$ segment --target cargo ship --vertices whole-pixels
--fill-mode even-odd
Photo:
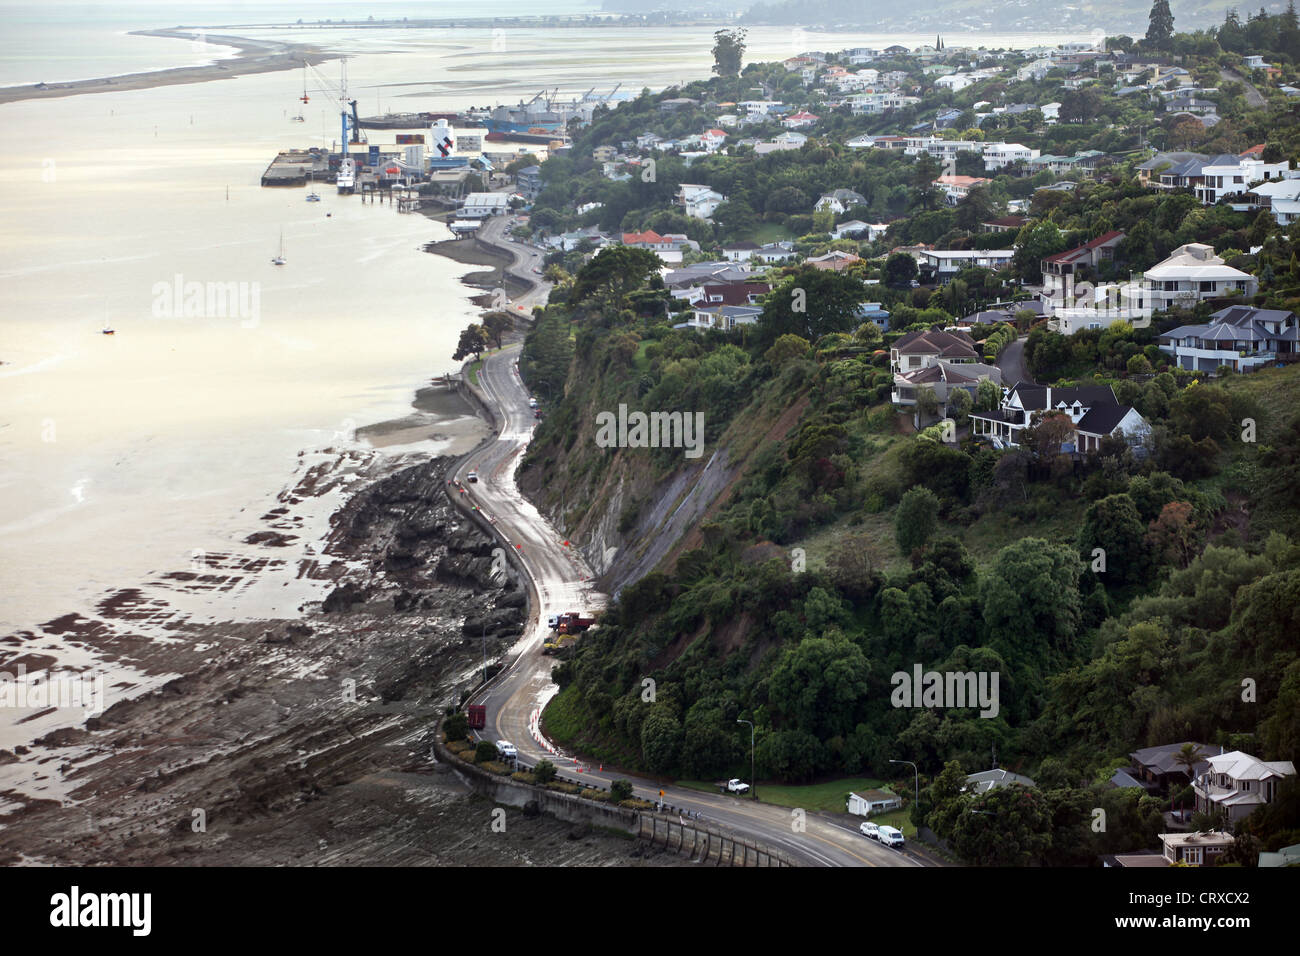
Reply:
[[[445,120],[453,124],[458,118],[458,113],[443,113],[427,112],[390,113],[380,116],[362,117],[357,121],[360,128],[373,129],[422,129],[439,120]]]

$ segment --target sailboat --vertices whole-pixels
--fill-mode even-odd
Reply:
[[[306,202],[321,202],[321,197],[314,191],[314,187],[306,197]],[[309,184],[313,183],[313,174],[309,172],[308,177]]]
[[[284,265],[286,261],[284,255],[283,231],[281,229],[280,236],[279,254],[271,260],[272,264],[277,265]]]

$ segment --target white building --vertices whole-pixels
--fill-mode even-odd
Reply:
[[[1295,766],[1289,761],[1266,762],[1240,751],[1205,757],[1210,767],[1193,781],[1197,810],[1203,814],[1222,810],[1232,822],[1241,820],[1260,807],[1271,802],[1276,795],[1278,786],[1284,779],[1295,775]]]
[[[726,201],[726,197],[706,185],[694,184],[681,184],[676,199],[677,204],[683,207],[685,214],[693,218],[708,219],[716,210],[719,205]]]
[[[1282,178],[1289,169],[1289,162],[1266,163],[1261,160],[1225,155],[1212,160],[1201,168],[1200,181],[1194,188],[1199,201],[1206,205],[1213,205],[1222,199],[1244,194],[1252,183]]]
[[[1300,219],[1300,178],[1289,178],[1267,182],[1248,190],[1247,197],[1253,201],[1253,205],[1268,208],[1280,226],[1288,226]]]
[[[1225,264],[1222,258],[1215,254],[1211,246],[1198,243],[1191,243],[1178,247],[1170,257],[1148,270],[1141,279],[1141,294],[1136,307],[1157,310],[1173,308],[1191,309],[1200,301],[1238,292],[1245,296],[1253,295],[1258,290],[1258,282],[1255,277]]]
[[[1021,144],[1000,142],[984,144],[983,152],[984,166],[986,171],[1000,170],[1009,165],[1019,162],[1026,162],[1039,156],[1039,150],[1029,148]]]

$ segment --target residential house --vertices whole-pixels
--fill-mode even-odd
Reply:
[[[719,150],[726,140],[727,136],[725,130],[714,128],[710,128],[700,135],[700,140],[702,144],[708,152],[713,152]]]
[[[1199,174],[1199,182],[1194,185],[1195,193],[1199,201],[1206,205],[1212,205],[1225,198],[1238,196],[1244,193],[1252,183],[1282,178],[1291,167],[1288,161],[1266,163],[1261,160],[1244,158],[1230,155],[1221,155],[1204,164]]]
[[[1214,313],[1207,324],[1180,326],[1159,335],[1159,349],[1173,357],[1176,365],[1183,369],[1212,372],[1225,365],[1236,371],[1248,372],[1274,362],[1300,360],[1300,332],[1295,315],[1291,311],[1261,309],[1242,305],[1229,307]]]
[[[542,189],[541,171],[539,166],[533,165],[519,170],[516,175],[516,179],[519,191],[528,202],[534,201],[540,193]]]
[[[722,247],[722,252],[724,259],[734,262],[748,261],[760,247],[757,243],[746,240],[727,244]]]
[[[693,218],[704,219],[709,219],[716,210],[719,205],[726,201],[726,197],[706,185],[682,183],[679,187],[675,202],[684,209],[685,214]]]
[[[778,241],[764,244],[753,254],[752,258],[770,264],[788,261],[798,256],[794,249],[794,243],[786,241]]]
[[[983,794],[995,789],[1016,785],[1032,788],[1036,786],[1035,781],[1026,776],[1010,772],[1004,769],[997,768],[970,774],[966,776],[966,785],[962,788],[962,792],[969,792],[976,795]]]
[[[1201,154],[1186,152],[1167,152],[1158,154],[1134,167],[1140,183],[1153,188],[1167,189],[1180,188],[1191,188],[1193,179],[1199,178],[1202,166],[1211,158]]]
[[[1190,310],[1197,302],[1238,292],[1244,296],[1251,296],[1257,291],[1258,281],[1255,277],[1225,264],[1222,258],[1215,254],[1211,246],[1199,243],[1190,243],[1177,248],[1167,259],[1146,271],[1141,281],[1141,297],[1137,306],[1159,310],[1177,307]]]
[[[710,306],[723,305],[757,305],[771,289],[767,282],[751,281],[747,279],[740,281],[706,281],[700,286],[696,296],[688,299],[694,305]]]
[[[1205,757],[1219,749],[1205,744],[1188,741],[1139,749],[1129,754],[1132,764],[1132,773],[1145,789],[1163,793],[1186,787],[1198,775],[1208,768]],[[1200,758],[1190,770],[1179,760],[1179,756],[1189,743]]]
[[[613,162],[619,153],[616,147],[608,145],[602,145],[597,147],[593,151],[593,159],[598,163]]]
[[[836,189],[820,197],[815,204],[814,211],[821,211],[829,210],[838,215],[842,214],[855,206],[866,205],[868,201],[860,194],[850,189]]]
[[[946,89],[955,92],[962,90],[974,84],[980,78],[968,73],[953,73],[948,75],[940,76],[934,82],[935,87],[939,89]]]
[[[1062,451],[1086,454],[1098,450],[1104,437],[1118,437],[1134,445],[1143,441],[1150,435],[1150,426],[1132,407],[1119,404],[1109,386],[1099,385],[1064,387],[1034,385],[1022,382],[1015,385],[1004,397],[999,410],[970,412],[972,436],[987,436],[1000,446],[1019,446],[1025,429],[1034,425],[1043,415],[1058,412],[1068,416],[1073,426],[1073,439],[1063,446]]]
[[[810,127],[819,121],[820,117],[806,111],[802,111],[792,114],[781,121],[781,125],[787,129],[801,129]]]
[[[929,279],[942,283],[947,282],[963,269],[974,267],[979,267],[997,270],[1009,266],[1015,251],[1010,249],[994,250],[942,250],[928,249],[920,252],[918,258],[921,270]]]
[[[733,305],[699,305],[692,310],[691,317],[687,322],[674,325],[674,328],[713,329],[724,331],[731,331],[740,326],[756,324],[763,311],[761,307]]]
[[[959,175],[943,175],[934,180],[934,185],[944,192],[948,205],[957,205],[960,201],[968,196],[971,190],[981,187],[986,187],[992,183],[992,179]]]
[[[832,235],[836,239],[852,238],[861,236],[869,230],[870,226],[864,221],[854,219],[836,225],[832,231]]]
[[[941,360],[956,364],[978,363],[979,357],[972,338],[964,333],[943,331],[936,328],[924,331],[916,331],[902,336],[890,346],[891,369],[896,374],[909,372],[929,367]]]
[[[650,230],[639,233],[621,233],[621,243],[626,246],[643,249],[654,252],[666,263],[680,263],[683,259],[683,253],[688,250],[698,251],[699,245],[683,234],[658,234]]]
[[[1028,217],[1017,215],[1010,215],[980,223],[980,231],[987,233],[1017,232],[1030,221]]]
[[[820,257],[809,258],[804,262],[808,265],[821,270],[843,271],[858,262],[862,261],[859,256],[839,250],[834,250]]]
[[[979,382],[987,380],[1001,386],[1001,370],[994,366],[975,362],[961,363],[940,359],[927,366],[895,374],[891,400],[894,405],[902,407],[916,406],[921,388],[932,389],[941,409],[945,410],[957,391],[964,391],[975,400]]]
[[[1041,260],[1041,269],[1043,274],[1057,277],[1074,276],[1081,267],[1088,267],[1095,271],[1104,262],[1113,261],[1115,248],[1124,240],[1125,234],[1118,230],[1107,232],[1076,248],[1048,256]]]
[[[986,171],[999,170],[1016,163],[1024,163],[1039,156],[1039,151],[1017,143],[1010,143],[998,142],[985,144],[983,150],[984,167]]]
[[[676,112],[694,107],[699,105],[699,100],[691,98],[679,97],[677,98],[670,98],[661,100],[659,104],[659,108],[661,112]]]
[[[1164,846],[1163,857],[1169,864],[1180,863],[1195,866],[1209,865],[1234,844],[1235,839],[1232,833],[1221,831],[1210,831],[1206,832],[1176,833],[1163,833],[1158,836]]]
[[[888,331],[891,313],[883,308],[880,302],[867,302],[859,305],[855,311],[855,315],[862,323],[871,322],[883,331]]]
[[[902,808],[902,801],[900,797],[888,791],[877,789],[870,789],[860,793],[850,792],[847,801],[847,812],[854,815],[869,816]]]
[[[1300,220],[1300,178],[1288,178],[1263,183],[1248,190],[1246,197],[1255,206],[1269,209],[1280,226],[1288,226]]]

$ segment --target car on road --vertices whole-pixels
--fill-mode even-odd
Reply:
[[[468,482],[474,483],[478,483],[478,473],[472,469],[466,476]]]
[[[513,744],[505,740],[498,740],[495,745],[503,760],[514,760],[518,758],[517,750]]]
[[[871,839],[878,839],[879,826],[875,823],[867,821],[860,824],[859,831],[865,836]]]
[[[738,778],[733,778],[726,782],[725,787],[725,792],[736,794],[743,794],[749,791],[750,787],[749,784],[743,782]]]
[[[883,845],[900,848],[904,845],[904,838],[902,832],[896,828],[889,826],[882,825],[878,827],[878,833],[877,838]]]
[[[528,401],[529,407],[535,409],[539,406],[536,398],[530,397]]]

